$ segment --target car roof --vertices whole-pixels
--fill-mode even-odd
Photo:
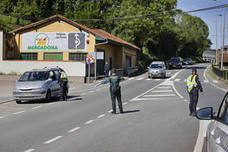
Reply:
[[[50,71],[59,70],[59,68],[45,68],[41,69],[33,69],[25,72],[31,72],[38,71],[36,72],[41,71],[48,71],[46,72]]]
[[[163,61],[154,61],[150,64],[165,64],[165,62]]]

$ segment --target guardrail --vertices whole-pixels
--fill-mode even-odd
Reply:
[[[212,71],[219,77],[225,80],[228,80],[228,70],[222,70],[218,68],[212,64]]]

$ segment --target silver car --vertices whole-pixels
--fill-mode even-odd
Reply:
[[[201,120],[212,120],[209,124],[207,129],[206,136],[206,146],[207,152],[228,152],[228,92],[227,92],[220,106],[217,116],[213,116],[213,108],[211,107],[202,108],[196,112],[196,117]]]
[[[165,62],[161,61],[156,61],[152,62],[148,68],[148,78],[159,77],[165,78],[166,76],[166,69]]]
[[[15,86],[13,90],[13,95],[17,103],[21,103],[21,101],[46,99],[46,101],[51,101],[49,100],[53,97],[61,97],[62,95],[62,88],[59,80],[60,78],[60,73],[58,68],[52,68],[48,69],[41,69],[28,71],[23,74],[20,78],[20,79],[16,81]]]

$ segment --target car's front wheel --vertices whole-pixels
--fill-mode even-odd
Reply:
[[[21,104],[21,100],[16,100],[17,105],[18,104]]]

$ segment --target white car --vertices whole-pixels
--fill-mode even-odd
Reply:
[[[227,92],[220,106],[217,116],[213,116],[213,108],[211,107],[202,108],[196,112],[196,117],[201,120],[212,120],[209,124],[207,129],[206,136],[206,142],[207,152],[228,152],[228,92]]]
[[[156,61],[152,62],[148,68],[148,78],[159,77],[165,78],[166,76],[166,69],[165,62],[161,61]]]

